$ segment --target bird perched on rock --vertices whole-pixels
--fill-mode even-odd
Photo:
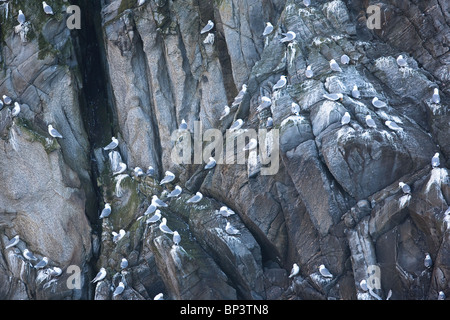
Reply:
[[[120,228],[119,233],[114,232],[114,231],[112,232],[113,238],[113,242],[116,243],[124,237],[126,233],[125,230],[121,229]]]
[[[120,267],[121,269],[125,269],[128,267],[128,263],[129,264],[127,259],[126,258],[122,258],[121,260]]]
[[[114,174],[112,175],[117,175],[122,173],[127,169],[127,165],[125,163],[121,162],[119,162],[119,163],[116,169],[118,169],[112,173]]]
[[[342,55],[340,59],[341,63],[345,65],[349,64],[350,60],[350,57],[349,59],[348,55],[344,54],[345,55]]]
[[[160,220],[161,218],[161,213],[159,209],[157,210],[156,210],[154,215],[146,220],[146,224],[154,223]]]
[[[245,122],[241,119],[237,119],[231,126],[229,129],[230,132],[232,132],[236,131],[241,128],[244,123]]]
[[[15,236],[9,240],[5,247],[5,249],[7,249],[15,246],[19,243],[20,239],[19,235],[17,235]]]
[[[163,233],[171,234],[175,233],[167,226],[167,220],[166,218],[162,218],[162,222],[160,223],[159,228]]]
[[[382,108],[387,106],[388,105],[384,102],[380,100],[376,97],[375,96],[372,100],[372,105],[377,108]]]
[[[266,26],[263,32],[263,36],[266,36],[270,34],[270,32],[271,34],[274,28],[273,26],[270,22],[266,22]]]
[[[310,65],[308,65],[305,71],[305,76],[308,78],[312,78],[314,74],[312,70]]]
[[[109,203],[105,203],[105,205],[101,213],[99,218],[102,219],[108,217],[111,213],[111,207]]]
[[[223,206],[219,209],[218,214],[219,214],[223,216],[224,217],[228,217],[234,214],[235,214],[235,212],[226,206]]]
[[[342,70],[338,64],[334,59],[331,59],[329,63],[331,70],[338,72],[342,72]]]
[[[104,279],[105,278],[107,273],[106,274],[106,270],[103,266],[99,271],[95,277],[91,282],[91,283],[95,283]]]
[[[397,123],[393,121],[388,120],[386,121],[385,122],[386,126],[392,130],[397,131],[401,131],[404,129],[400,127]]]
[[[440,155],[439,153],[435,153],[431,160],[431,166],[434,168],[439,167],[440,163],[439,157]]]
[[[63,137],[50,123],[48,126],[48,132],[52,137],[57,138],[63,138]]]
[[[440,103],[440,99],[439,90],[438,88],[434,88],[433,94],[432,97],[432,102],[436,104],[439,104]]]
[[[118,139],[113,136],[111,139],[112,140],[108,145],[103,148],[106,152],[108,150],[112,150],[114,149],[118,146],[119,142]]]
[[[375,122],[372,118],[371,115],[366,115],[365,119],[366,123],[367,126],[371,128],[375,128],[377,127]]]
[[[162,181],[161,179],[160,185],[161,185],[172,182],[175,178],[174,172],[173,174],[171,171],[165,171],[165,176]]]
[[[224,108],[223,112],[222,112],[220,117],[219,120],[221,120],[227,116],[230,112],[230,107],[227,105],[225,105]]]
[[[396,61],[398,65],[398,66],[402,67],[406,67],[407,66],[407,62],[405,58],[401,55],[399,55],[396,60]]]
[[[285,42],[289,42],[295,39],[296,37],[296,33],[292,31],[288,31],[287,33],[282,33],[283,37],[284,36],[281,40],[280,38],[280,42],[284,43]]]
[[[300,268],[299,267],[296,263],[294,263],[290,273],[289,278],[291,278],[295,276],[299,273]]]
[[[2,97],[3,99],[3,103],[4,101],[5,105],[10,105],[12,103],[12,99],[8,96],[7,95],[3,95]]]
[[[429,269],[430,268],[432,267],[432,261],[431,257],[429,253],[426,253],[425,256],[424,262],[424,266]]]
[[[348,113],[350,112],[345,112],[341,119],[341,124],[344,125],[348,124],[350,122],[351,118],[350,114]]]
[[[283,88],[287,83],[287,79],[286,76],[282,75],[281,75],[279,80],[277,82],[273,87],[273,91]]]
[[[20,104],[17,101],[16,103],[15,101],[14,106],[11,113],[12,117],[17,117],[21,110]]]
[[[215,167],[216,165],[216,161],[213,157],[209,157],[209,161],[208,162],[205,166],[204,168],[205,170],[209,170]]]
[[[328,278],[332,278],[333,276],[325,266],[324,264],[323,264],[319,266],[319,271],[322,276]]]
[[[187,124],[185,120],[186,119],[182,119],[182,120],[179,126],[179,130],[187,130]]]
[[[357,85],[356,84],[353,86],[352,93],[352,97],[356,98],[354,99],[359,99],[360,97],[360,92]]]
[[[119,282],[119,284],[114,291],[113,294],[114,297],[119,295],[122,294],[125,288],[125,284],[123,282]]]
[[[255,138],[251,138],[249,142],[243,149],[244,151],[251,150],[255,149],[257,147],[257,143],[258,144],[256,139]]]
[[[17,21],[18,21],[20,25],[23,25],[24,24],[26,20],[25,16],[22,11],[23,10],[19,10],[18,12],[18,16]]]
[[[24,258],[25,258],[30,261],[34,261],[37,260],[37,259],[32,252],[27,249],[24,249],[23,254]]]
[[[35,269],[41,269],[45,267],[48,263],[49,261],[47,257],[43,257],[41,261],[34,266]]]
[[[44,11],[47,15],[52,15],[54,14],[52,9],[44,0],[42,3]]]
[[[208,32],[213,29],[214,25],[214,22],[210,20],[208,20],[207,24],[204,26],[200,32],[202,34],[206,33],[207,32]]]
[[[176,185],[174,189],[175,190],[173,190],[169,193],[168,197],[172,198],[173,197],[178,197],[182,192],[182,188],[178,185]]]
[[[411,193],[411,189],[409,185],[404,183],[400,181],[399,184],[400,189],[406,194],[410,194]]]
[[[174,231],[173,234],[173,241],[176,247],[177,246],[178,246],[181,240],[181,237],[177,231]]]
[[[203,195],[199,192],[195,192],[197,193],[185,202],[188,203],[197,203],[201,201],[203,197]]]

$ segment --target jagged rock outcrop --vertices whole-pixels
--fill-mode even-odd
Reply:
[[[96,32],[70,31],[64,26],[65,8],[54,4],[57,15],[48,18],[38,9],[16,0],[0,5],[7,25],[3,26],[1,94],[8,94],[23,107],[18,117],[12,117],[8,106],[0,111],[2,186],[0,193],[0,225],[3,245],[17,233],[22,239],[17,248],[2,249],[0,276],[9,286],[0,289],[0,298],[152,299],[161,292],[166,299],[436,299],[441,291],[449,295],[448,229],[450,198],[448,168],[450,163],[449,62],[450,19],[447,1],[312,1],[310,6],[291,0],[234,1],[148,0],[138,7],[135,0],[104,0],[90,7],[86,24]],[[68,272],[53,282],[18,257],[25,247],[66,271],[69,265],[80,265],[83,277],[81,291],[67,288]],[[181,243],[175,245],[171,234],[161,232],[158,222],[146,223],[154,194],[169,205],[159,209],[169,228],[180,233]],[[368,29],[368,5],[380,8],[380,29]],[[27,25],[12,30],[19,7],[27,8]],[[51,138],[46,132],[48,123],[54,123],[65,139]],[[231,135],[228,129],[236,119],[243,119],[242,129]],[[114,135],[120,142],[114,151],[102,149]],[[107,276],[95,284],[88,283],[103,266]],[[111,204],[111,215],[102,219],[97,218],[106,202]],[[168,169],[175,174],[174,182],[159,185]],[[257,149],[240,152],[251,138],[257,138]],[[286,86],[276,91],[272,88],[282,75],[288,77]],[[279,41],[287,31],[294,31],[297,38],[285,43]],[[204,169],[212,150],[217,163],[213,169]],[[225,205],[236,213],[226,218],[217,213]],[[185,201],[200,191],[204,198],[193,205]],[[151,165],[156,172],[152,175],[137,175],[136,166],[146,171]],[[179,197],[167,197],[177,184],[184,190]],[[241,232],[230,236],[225,229],[228,221]],[[267,37],[262,35],[267,20],[275,28]],[[294,262],[301,268],[295,277],[287,278]],[[209,20],[215,22],[212,31],[199,33]],[[318,269],[323,263],[333,277],[324,277]],[[93,66],[105,81],[91,80]],[[125,172],[115,174],[119,160],[127,165]],[[439,88],[440,103],[432,102],[433,89]],[[121,281],[126,287],[121,295],[112,294]],[[387,104],[380,109],[372,104],[374,96]],[[112,232],[125,231],[122,239],[114,242]],[[342,71],[332,71],[330,60],[336,60]],[[426,252],[432,257],[432,266],[423,265]],[[438,152],[440,164],[432,167],[431,158]],[[219,120],[225,105],[230,106],[230,114]],[[407,194],[398,186],[401,181],[411,186]],[[401,67],[395,59],[402,54],[407,64]],[[325,95],[338,93],[343,97],[331,101]],[[83,52],[87,42],[96,55]],[[262,109],[263,97],[270,98],[270,105]],[[346,111],[350,116],[349,123],[340,123]],[[126,269],[119,266],[123,257],[129,261]],[[272,128],[266,128],[267,118],[273,118]],[[340,62],[343,55],[349,56],[349,64]],[[370,114],[376,127],[366,124]],[[185,119],[187,130],[177,130]],[[356,84],[360,97],[351,93]],[[314,76],[305,75],[309,65]],[[242,101],[234,103],[240,91]]]

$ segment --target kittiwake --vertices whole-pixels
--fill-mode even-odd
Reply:
[[[26,20],[25,16],[22,11],[23,10],[19,10],[19,11],[17,20],[21,26],[22,25],[24,24]]]
[[[440,161],[439,157],[440,155],[439,153],[435,153],[431,160],[431,164],[433,168],[435,168],[439,166],[440,165]]]
[[[207,32],[208,32],[213,29],[214,25],[214,22],[210,20],[208,20],[207,24],[204,26],[200,32],[202,34],[206,33]]]
[[[116,243],[124,237],[126,233],[125,230],[121,229],[120,228],[119,233],[114,232],[114,231],[112,232],[113,238],[113,242]]]
[[[167,226],[167,220],[166,218],[162,218],[162,220],[160,224],[159,225],[159,229],[164,233],[171,234],[175,233]]]
[[[234,214],[235,214],[235,212],[226,206],[223,206],[219,209],[218,214],[219,214],[223,216],[224,217],[228,217]]]
[[[263,33],[263,36],[267,36],[268,35],[272,32],[274,28],[272,24],[270,22],[266,22],[266,26]]]
[[[344,54],[345,55],[342,55],[340,59],[341,63],[345,65],[349,64],[350,60],[350,57],[349,59],[348,55]]]
[[[44,1],[42,2],[43,8],[45,13],[48,14],[52,15],[54,14],[52,8]]]
[[[160,185],[161,185],[172,182],[175,178],[175,174],[170,171],[165,171],[165,176],[162,181],[161,179]]]
[[[372,118],[371,115],[366,115],[365,120],[367,126],[371,128],[375,128],[377,127],[375,122]]]
[[[256,148],[258,143],[257,144],[257,140],[255,138],[251,138],[249,142],[243,149],[244,151],[248,150],[252,150]]]
[[[171,191],[168,195],[169,198],[176,197],[178,197],[182,192],[182,188],[178,185],[176,185],[174,189],[174,190]]]
[[[314,74],[312,70],[310,65],[308,65],[305,71],[305,75],[308,79],[309,78],[313,77]]]
[[[349,112],[345,112],[341,119],[341,124],[344,125],[348,124],[350,122],[351,118]]]
[[[119,282],[119,284],[114,291],[113,294],[114,297],[118,295],[122,294],[125,288],[125,286],[123,282]]]
[[[160,220],[161,218],[161,213],[159,209],[155,211],[154,215],[149,218],[146,220],[146,224],[154,223]]]
[[[185,202],[188,203],[197,203],[202,200],[203,196],[202,193],[199,192],[195,192],[197,193]]]
[[[334,59],[331,59],[329,63],[330,67],[333,71],[340,72],[342,72],[342,70],[338,64]]]
[[[99,218],[102,219],[108,217],[111,213],[111,207],[109,203],[105,203],[105,205],[103,209]]]
[[[216,165],[216,161],[213,157],[209,157],[209,161],[208,162],[205,166],[204,169],[207,170],[214,168]]]
[[[104,279],[105,278],[107,273],[105,268],[103,266],[99,271],[95,277],[91,282],[91,283],[95,283]]]
[[[282,75],[281,75],[279,80],[277,82],[273,87],[272,89],[273,91],[283,88],[287,83],[287,81],[286,76]]]
[[[382,108],[387,106],[388,105],[384,102],[380,100],[376,97],[375,96],[372,100],[372,105],[377,108]]]
[[[432,97],[432,102],[436,104],[439,104],[440,103],[440,99],[439,90],[438,88],[434,88],[433,94]]]
[[[45,267],[48,263],[48,261],[49,261],[47,257],[43,257],[43,259],[33,267],[37,268],[35,269],[40,269]]]
[[[352,97],[356,98],[354,99],[359,99],[360,97],[360,92],[357,85],[356,84],[353,86],[352,93]]]
[[[17,235],[15,236],[9,240],[5,247],[5,249],[11,248],[12,247],[18,244],[20,239],[19,235]]]
[[[231,133],[232,132],[235,131],[241,128],[244,123],[245,122],[241,119],[237,119],[231,126],[229,129]]]
[[[299,267],[296,263],[294,263],[290,273],[289,278],[291,278],[295,276],[299,273],[300,268]]]
[[[429,253],[426,253],[424,261],[424,266],[429,269],[430,268],[432,267],[432,261],[431,257]]]
[[[25,248],[23,252],[23,256],[28,260],[33,261],[37,260],[37,259],[32,252],[31,252],[27,249]]]
[[[386,126],[392,130],[397,131],[403,131],[403,129],[395,122],[390,120],[386,120],[388,121],[385,121]]]
[[[177,231],[174,231],[173,234],[173,241],[176,246],[178,246],[181,240],[181,237]]]
[[[103,148],[105,150],[111,150],[115,149],[118,145],[119,143],[118,139],[113,136],[111,139],[112,140],[108,145]]]
[[[402,67],[406,67],[407,66],[407,62],[405,58],[401,55],[399,55],[396,60],[396,61],[398,65],[398,66]]]
[[[122,258],[121,260],[120,267],[121,269],[125,269],[128,267],[128,263],[129,264],[127,259],[126,258]]]
[[[411,189],[409,185],[401,181],[399,182],[399,186],[403,193],[408,194],[412,193],[411,192]]]
[[[52,137],[57,138],[63,138],[63,136],[51,125],[53,124],[49,124],[48,127],[48,132]]]
[[[221,120],[227,116],[230,112],[230,107],[227,105],[225,105],[224,108],[223,112],[222,112],[220,117],[219,120]]]
[[[226,232],[231,235],[235,235],[240,234],[240,231],[238,229],[231,225],[229,221],[227,221],[225,229]]]
[[[320,273],[323,277],[332,278],[333,276],[325,266],[324,264],[323,264],[319,266],[319,271]]]
[[[288,31],[287,33],[282,33],[283,37],[284,36],[281,40],[280,38],[280,42],[284,43],[285,42],[289,42],[295,39],[296,37],[296,33],[292,31]]]

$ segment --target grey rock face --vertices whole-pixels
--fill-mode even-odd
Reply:
[[[51,4],[56,16],[42,18],[35,4],[18,2],[0,4],[5,23],[1,55],[0,96],[7,94],[22,106],[18,117],[12,117],[9,105],[0,109],[0,245],[19,233],[21,241],[14,247],[0,251],[0,299],[152,299],[161,292],[165,299],[386,299],[391,291],[391,299],[436,299],[442,290],[449,297],[448,227],[450,220],[445,213],[450,204],[450,117],[448,100],[450,19],[447,1],[313,1],[307,8],[302,1],[285,0],[241,1],[147,1],[137,8],[136,1],[110,0],[95,4],[79,3],[91,12],[83,18],[91,34],[66,29],[64,7]],[[243,119],[240,137],[265,128],[268,117],[274,120],[269,136],[278,138],[278,149],[271,150],[277,171],[265,176],[268,164],[262,154],[232,148],[233,163],[201,135],[211,128],[224,135],[213,142],[225,152],[231,138],[224,133],[236,119]],[[25,248],[63,270],[62,276],[52,278],[42,270],[35,270],[21,255]],[[368,5],[381,8],[380,29],[368,29]],[[67,283],[73,264],[81,269],[81,289],[73,289]],[[167,227],[180,233],[181,241],[176,246],[171,235],[158,228],[162,219],[167,219]],[[184,155],[187,163],[175,162],[174,147],[191,146]],[[135,176],[134,167],[141,167],[145,173],[150,165],[155,169],[155,176]],[[50,138],[46,125],[54,124],[65,138]],[[26,11],[27,23],[16,28],[19,6]],[[105,203],[111,203],[111,215],[99,221],[98,216]],[[114,136],[120,140],[114,152],[102,149]],[[215,23],[210,36],[199,33],[210,19]],[[97,283],[89,283],[102,266],[107,276]],[[167,170],[176,174],[173,182],[159,185]],[[236,212],[227,218],[217,214],[223,205]],[[128,166],[124,173],[112,175],[119,160]],[[194,205],[185,201],[200,191],[204,198]],[[297,34],[291,42],[279,42],[288,30]],[[211,155],[218,161],[210,171],[203,168]],[[169,206],[151,207],[154,194]],[[184,190],[178,197],[167,197],[177,184]],[[294,262],[301,268],[295,277],[287,278]],[[240,231],[236,236],[226,233],[227,222]],[[266,21],[274,25],[272,33],[262,36]],[[324,278],[318,268],[324,264],[333,276]],[[288,83],[280,89],[272,88],[283,75]],[[439,152],[440,165],[432,168],[430,159]],[[270,106],[259,111],[263,96],[270,98]],[[101,75],[96,82],[88,71],[94,66]],[[219,121],[224,105],[230,106],[230,115]],[[433,89],[439,88],[440,103],[432,102]],[[372,104],[374,96],[387,104],[380,109]],[[407,183],[412,191],[406,194],[399,188],[399,182]],[[146,223],[158,209],[161,221]],[[112,233],[124,230],[124,236],[115,243]],[[125,289],[119,296],[112,293],[122,281]],[[427,268],[423,262],[427,252],[434,263]],[[376,129],[366,125],[367,114],[375,121]],[[341,125],[341,117],[348,111],[351,121]],[[397,64],[399,54],[406,58],[406,67]],[[343,94],[332,102],[324,94]],[[241,102],[232,104],[244,86]],[[129,262],[125,270],[119,266],[123,257]],[[257,152],[268,146],[258,139]],[[186,131],[177,131],[183,120],[187,123]],[[334,58],[341,70],[329,68]],[[349,64],[340,63],[343,55],[349,56]],[[356,84],[361,96],[351,95]],[[305,76],[308,65],[314,76]]]

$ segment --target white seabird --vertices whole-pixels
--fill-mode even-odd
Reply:
[[[407,66],[407,62],[402,55],[399,55],[396,60],[398,65],[398,66],[402,67],[406,67]]]
[[[274,28],[272,24],[270,22],[266,22],[266,26],[263,33],[263,36],[267,36],[268,35],[272,32]]]
[[[234,107],[240,104],[242,101],[244,97],[247,90],[247,84],[242,84],[242,85],[241,89],[236,97],[235,97],[233,102],[232,105]]]
[[[195,192],[197,193],[185,202],[188,203],[197,203],[202,200],[203,196],[200,192]]]
[[[140,177],[146,174],[144,172],[142,169],[143,168],[137,167],[134,168],[134,173],[136,177]]]
[[[341,124],[344,125],[348,124],[350,122],[351,118],[350,114],[348,113],[350,112],[345,112],[341,119]]]
[[[334,59],[331,59],[329,63],[330,67],[333,71],[340,72],[342,72],[342,70],[338,64]]]
[[[292,31],[288,31],[287,33],[282,33],[283,37],[284,36],[281,40],[280,38],[280,42],[284,43],[285,42],[289,42],[295,39],[296,37],[296,33]]]
[[[34,254],[27,249],[24,249],[23,254],[23,255],[27,260],[34,261],[38,259],[33,255]]]
[[[2,97],[3,99],[3,103],[4,101],[5,105],[10,105],[12,103],[12,99],[8,96],[7,95],[3,95]]]
[[[120,265],[120,268],[123,269],[127,268],[128,266],[128,260],[126,258],[122,258]]]
[[[174,189],[175,190],[172,190],[168,196],[169,197],[178,197],[182,192],[182,188],[178,185],[176,185]]]
[[[209,157],[209,162],[205,165],[204,169],[207,170],[214,168],[216,165],[216,161],[213,157]]]
[[[113,242],[116,243],[124,237],[126,233],[125,230],[121,229],[120,228],[119,233],[114,232],[114,231],[112,232],[113,238]]]
[[[163,293],[160,293],[156,295],[153,300],[164,300],[163,295]]]
[[[444,292],[443,291],[439,291],[438,296],[438,300],[445,300],[446,296]]]
[[[341,63],[345,65],[349,64],[350,60],[350,57],[349,59],[348,55],[344,54],[345,55],[342,55],[340,59]]]
[[[333,276],[325,266],[324,264],[323,264],[319,266],[319,271],[320,273],[323,277],[332,278]]]
[[[311,3],[311,0],[303,0],[303,4],[307,7],[309,7]]]
[[[165,171],[165,176],[162,181],[161,179],[160,185],[161,185],[171,182],[175,179],[175,174],[170,171]]]
[[[105,278],[107,273],[106,274],[106,270],[103,266],[99,271],[95,277],[91,282],[91,283],[95,283],[104,279]]]
[[[385,122],[386,126],[392,130],[397,131],[401,131],[403,130],[397,123],[393,121],[388,120],[386,121]]]
[[[427,268],[431,268],[432,266],[432,261],[431,257],[429,253],[426,253],[424,261],[424,266]]]
[[[114,291],[113,295],[114,297],[118,295],[122,294],[125,288],[125,286],[123,282],[120,282],[119,284]]]
[[[432,102],[436,104],[439,104],[440,103],[440,99],[439,90],[438,88],[434,88],[433,94],[432,97]]]
[[[155,214],[151,217],[146,220],[146,224],[154,223],[160,220],[161,218],[161,213],[159,209],[157,210],[156,210]]]
[[[171,234],[175,233],[167,226],[167,220],[166,218],[162,218],[162,222],[159,225],[159,229],[164,233]]]
[[[20,104],[17,102],[15,102],[14,105],[14,107],[13,107],[11,115],[14,117],[15,117],[20,113],[21,109]]]
[[[50,123],[48,126],[48,132],[52,137],[57,138],[63,138],[63,137]]]
[[[39,269],[44,268],[48,263],[48,259],[47,257],[43,257],[43,259],[38,263],[34,266],[34,268]]]
[[[186,130],[187,128],[187,124],[185,120],[186,119],[182,119],[181,124],[179,126],[179,130]]]
[[[280,78],[274,86],[273,86],[272,90],[275,91],[275,90],[283,88],[287,83],[287,81],[286,76],[282,75],[281,74]]]
[[[52,277],[56,277],[61,275],[62,273],[62,269],[58,267],[55,267],[47,269],[49,270],[49,275]]]
[[[257,144],[257,140],[255,138],[251,138],[249,142],[243,149],[243,151],[250,150],[252,150],[256,148],[258,143]]]
[[[365,120],[367,126],[371,128],[375,128],[377,127],[375,122],[372,118],[371,115],[366,115]]]
[[[353,86],[352,93],[352,97],[356,98],[354,99],[359,99],[360,97],[360,92],[356,84]]]
[[[376,97],[375,96],[372,100],[372,103],[374,107],[378,108],[382,108],[387,106],[388,105],[384,102],[380,100]]]
[[[368,291],[367,281],[364,279],[360,281],[360,286],[363,291]]]
[[[118,139],[113,136],[111,139],[112,140],[108,145],[103,148],[105,150],[111,150],[115,149],[118,145],[119,143]]]
[[[235,235],[240,234],[240,231],[238,229],[231,225],[229,221],[227,221],[225,229],[226,232],[231,235]]]
[[[270,107],[272,103],[271,99],[269,97],[265,96],[261,97],[261,104],[257,107],[257,111],[260,112],[266,108]]]
[[[214,25],[214,22],[210,20],[208,20],[207,24],[204,26],[200,32],[200,34],[204,34],[204,33],[208,32],[213,29]]]
[[[235,131],[241,128],[244,123],[245,122],[241,119],[237,119],[231,126],[229,129],[231,133],[232,132]]]
[[[42,3],[44,11],[47,14],[52,15],[54,14],[52,9],[44,0]]]
[[[9,240],[10,241],[6,244],[5,249],[11,248],[12,247],[18,244],[20,239],[19,235],[17,235],[15,236]]]
[[[440,162],[439,158],[440,154],[439,153],[435,153],[431,160],[431,164],[433,168],[438,167],[440,164]]]
[[[224,217],[228,217],[234,214],[235,214],[235,212],[226,206],[223,206],[219,209],[218,214],[219,214],[223,216]]]
[[[314,74],[312,70],[310,65],[308,65],[305,71],[305,75],[308,79],[309,78],[313,77]]]
[[[167,204],[161,200],[159,199],[157,195],[153,195],[152,198],[152,202],[150,203],[156,207],[168,207],[168,204]]]
[[[411,189],[409,185],[401,181],[399,182],[399,186],[403,193],[408,194],[412,193],[411,192]]]
[[[19,10],[17,21],[18,21],[20,25],[23,25],[24,24],[26,20],[25,16],[22,11],[23,10]]]
[[[226,106],[225,104],[224,109],[219,119],[220,120],[221,120],[227,116],[230,112],[230,108],[227,104]]]
[[[177,231],[174,231],[173,234],[173,241],[176,246],[178,246],[181,240],[181,237]]]
[[[149,166],[146,172],[146,175],[149,176],[154,176],[155,171],[153,167],[151,166]]]
[[[273,119],[272,117],[268,117],[266,123],[266,128],[271,129],[273,126]]]
[[[109,203],[105,203],[105,205],[101,213],[99,218],[102,219],[108,217],[111,213],[111,207]]]
[[[289,276],[288,278],[291,278],[295,276],[299,273],[300,269],[299,266],[295,263],[294,263]]]

